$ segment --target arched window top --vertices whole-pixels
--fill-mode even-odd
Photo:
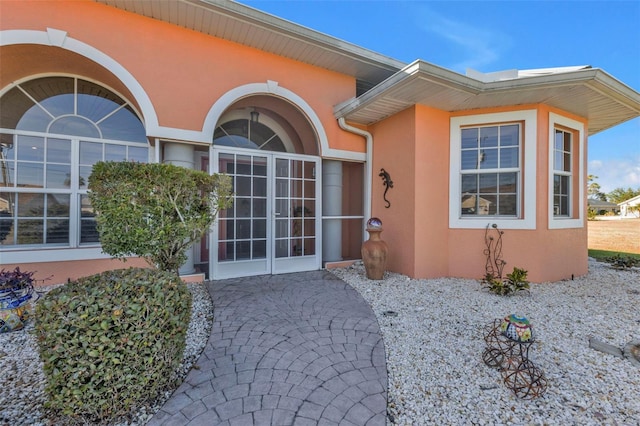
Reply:
[[[235,119],[224,123],[218,126],[215,131],[213,143],[216,145],[243,148],[282,152],[288,152],[281,138],[269,127],[255,120],[249,119]]]
[[[121,140],[133,142],[147,143],[144,126],[129,103],[108,89],[88,81],[71,77],[44,77],[20,83],[6,93],[0,100],[0,128],[41,132],[74,136]]]

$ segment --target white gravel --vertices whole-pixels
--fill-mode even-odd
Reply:
[[[478,281],[459,279],[412,280],[399,274],[387,273],[381,282],[366,279],[362,264],[332,271],[359,291],[372,307],[377,317],[384,337],[389,375],[389,412],[397,425],[441,425],[493,425],[636,425],[640,424],[640,368],[625,360],[589,348],[588,339],[592,337],[621,348],[630,341],[640,341],[640,270],[620,271],[590,260],[588,275],[574,280],[533,285],[529,295],[497,296],[482,290]],[[44,380],[35,342],[29,331],[34,326],[30,325],[24,330],[0,335],[0,425],[43,425]],[[512,313],[524,315],[533,323],[537,341],[530,348],[530,359],[544,372],[549,387],[543,397],[533,400],[519,400],[502,382],[500,372],[485,365],[481,358],[484,348],[483,329],[486,324]],[[204,285],[189,284],[195,300],[181,375],[184,376],[207,343],[212,322],[212,305]],[[155,406],[141,411],[134,424],[144,424],[169,395],[164,395]],[[397,317],[382,316],[388,310],[399,312]]]
[[[490,425],[504,424],[529,425],[557,424],[568,425],[640,425],[640,369],[629,361],[591,349],[588,340],[592,337],[621,348],[630,342],[640,340],[640,269],[621,271],[590,259],[588,275],[574,280],[532,285],[530,295],[498,296],[484,291],[477,280],[447,278],[424,280],[413,280],[399,274],[387,273],[382,281],[367,280],[361,261],[348,268],[332,270],[335,274],[358,290],[375,311],[384,338],[389,374],[389,412],[395,424]],[[548,382],[547,394],[534,400],[520,400],[503,384],[500,372],[485,365],[481,357],[485,346],[483,328],[494,320],[513,313],[526,316],[533,325],[536,341],[530,348],[529,357],[544,374]],[[397,317],[385,316],[381,313],[389,310],[399,312]]]
[[[44,392],[45,380],[35,338],[32,333],[34,321],[29,321],[23,330],[0,334],[0,425],[18,426],[23,425],[39,425],[58,424],[54,419],[47,419],[43,404],[47,400]],[[209,338],[213,321],[213,306],[208,292],[203,284],[186,284],[192,295],[192,312],[186,339],[186,345],[181,365],[176,373],[177,377],[183,379],[199,357]],[[168,392],[159,397],[152,407],[143,407],[132,422],[122,424],[134,425],[146,423],[168,398],[172,392]],[[49,286],[36,289],[43,294],[55,287]]]

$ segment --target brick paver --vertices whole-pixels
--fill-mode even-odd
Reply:
[[[250,277],[210,282],[206,284],[214,304],[214,322],[209,341],[196,365],[184,382],[151,420],[149,425],[319,425],[347,424],[381,426],[386,425],[387,391],[387,373],[383,341],[374,313],[356,291],[326,270],[281,275]]]

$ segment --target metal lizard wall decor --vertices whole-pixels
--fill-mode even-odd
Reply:
[[[387,200],[386,195],[389,188],[393,188],[393,182],[390,177],[389,173],[383,168],[380,171],[379,175],[383,180],[383,185],[386,187],[383,196],[384,201],[387,203],[386,208],[390,207],[391,203]]]

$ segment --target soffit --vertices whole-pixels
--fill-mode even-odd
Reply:
[[[170,23],[195,31],[255,48],[278,55],[351,76],[376,85],[402,68],[407,64],[285,20],[232,1],[224,0],[183,0],[161,1],[139,0],[95,0],[95,1],[144,16]]]
[[[416,61],[365,94],[336,106],[335,115],[354,123],[370,125],[416,104],[424,105],[451,112],[494,107],[535,104],[545,104],[588,119],[589,123],[588,134],[594,134],[636,117],[640,116],[640,94],[601,70],[592,68],[491,82],[483,82],[422,61]]]

